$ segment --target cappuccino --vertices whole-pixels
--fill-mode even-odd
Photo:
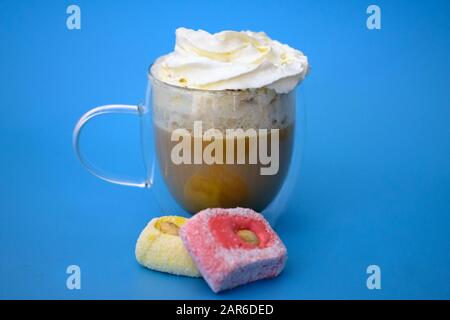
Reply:
[[[152,103],[154,131],[157,145],[157,157],[161,173],[169,190],[178,203],[189,212],[194,213],[209,207],[247,207],[262,212],[276,196],[282,185],[289,168],[293,145],[295,121],[295,87],[305,76],[308,70],[307,58],[299,51],[271,39],[263,33],[226,31],[212,35],[204,31],[196,31],[180,28],[177,32],[175,51],[158,59],[151,69]]]

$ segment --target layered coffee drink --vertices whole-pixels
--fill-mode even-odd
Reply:
[[[295,87],[305,76],[308,70],[307,58],[300,52],[269,38],[263,33],[226,31],[215,34],[181,28],[176,32],[177,38],[175,51],[157,60],[151,69],[153,116],[154,131],[157,144],[157,156],[161,172],[169,190],[178,203],[189,212],[194,213],[206,208],[215,207],[229,208],[236,207],[247,207],[261,212],[274,199],[281,187],[289,169],[293,145],[295,121]]]

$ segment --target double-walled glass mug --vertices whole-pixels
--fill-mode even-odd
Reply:
[[[296,105],[296,90],[281,95],[270,89],[227,90],[213,91],[192,89],[168,84],[153,77],[149,68],[147,92],[144,105],[108,105],[95,108],[82,115],[73,132],[73,144],[79,160],[92,174],[106,181],[122,185],[152,189],[163,214],[194,214],[202,209],[216,207],[228,208],[241,207],[251,208],[262,213],[273,225],[280,214],[284,212],[296,186],[301,162],[305,127],[305,114],[303,105]],[[80,150],[79,137],[84,125],[96,116],[109,113],[130,113],[139,116],[141,123],[141,143],[146,172],[141,180],[133,181],[110,175],[92,165]]]

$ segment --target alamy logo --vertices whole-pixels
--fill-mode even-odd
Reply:
[[[380,30],[381,28],[381,10],[379,6],[375,5],[371,5],[367,7],[366,13],[371,15],[367,18],[366,25],[369,30]]]
[[[381,289],[381,268],[377,265],[369,265],[366,271],[369,276],[367,279],[366,284],[368,289],[371,290],[377,289]]]
[[[67,289],[72,290],[76,289],[79,290],[81,289],[81,270],[79,266],[77,265],[69,265],[66,270],[66,274],[70,275],[67,277],[66,284]]]
[[[279,129],[249,129],[245,130],[241,129],[226,129],[224,134],[220,131],[216,129],[209,129],[203,133],[202,121],[194,121],[193,136],[187,129],[179,128],[172,131],[171,138],[171,142],[178,142],[173,148],[171,152],[171,159],[173,163],[177,165],[184,164],[258,164],[265,166],[260,168],[260,175],[274,175],[278,173],[279,167]],[[270,155],[268,146],[269,142],[270,137]],[[204,141],[208,143],[205,147],[203,145]]]
[[[80,30],[81,28],[81,10],[79,6],[75,5],[71,5],[67,7],[66,12],[66,13],[70,15],[68,16],[66,21],[66,25],[69,30]]]

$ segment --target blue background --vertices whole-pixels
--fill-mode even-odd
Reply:
[[[382,29],[374,32],[366,28],[368,1],[123,1],[10,1],[0,0],[0,178],[0,298],[290,298],[361,299],[398,298],[450,298],[450,40],[450,1],[374,1],[382,9]],[[72,129],[78,118],[91,107],[111,103],[136,103],[144,99],[147,67],[155,58],[172,50],[174,43],[174,30],[180,26],[205,29],[212,32],[228,29],[264,30],[272,37],[304,51],[310,60],[313,70],[303,86],[308,118],[308,132],[302,173],[288,211],[275,227],[289,248],[290,257],[284,273],[278,278],[245,286],[215,296],[202,280],[177,277],[147,270],[137,265],[133,252],[137,235],[151,217],[161,215],[149,191],[107,184],[88,174],[77,161],[71,146]],[[138,175],[143,171],[139,150],[139,124],[134,116],[112,116],[97,120],[86,128],[83,144],[92,161],[110,170]],[[82,271],[82,290],[66,290],[66,266],[78,264]],[[371,264],[380,265],[382,273],[382,290],[368,290],[366,286],[366,267]],[[82,30],[66,29],[66,7],[71,4],[80,5]]]

